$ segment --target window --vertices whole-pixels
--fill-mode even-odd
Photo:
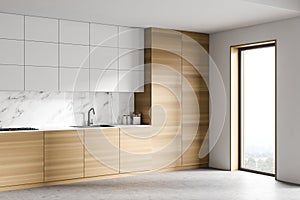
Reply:
[[[240,68],[239,75],[239,107],[240,147],[240,160],[239,165],[240,169],[245,170],[272,175],[275,174],[275,100],[275,80],[276,73],[275,60],[275,44],[269,44],[267,45],[243,48],[239,49],[239,64]]]

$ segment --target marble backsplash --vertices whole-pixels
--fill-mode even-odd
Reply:
[[[95,108],[96,115],[93,116],[94,124],[121,124],[121,116],[133,112],[134,107],[133,98],[133,93],[90,93],[86,92],[74,93],[50,92],[31,92],[25,91],[23,92],[0,92],[0,127],[56,127],[61,127],[75,125],[82,125],[86,124],[88,111],[91,107]]]

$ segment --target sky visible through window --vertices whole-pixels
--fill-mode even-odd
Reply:
[[[275,172],[275,46],[268,47],[243,50],[241,54],[241,124],[242,137],[241,160],[242,168],[263,172],[274,174]]]

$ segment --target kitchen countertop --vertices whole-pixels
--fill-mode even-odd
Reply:
[[[35,132],[52,131],[60,131],[77,130],[94,129],[99,129],[116,128],[132,128],[145,127],[149,127],[152,125],[112,125],[112,127],[77,127],[65,126],[61,127],[57,126],[58,127],[53,126],[49,127],[44,126],[42,127],[33,127],[39,129],[37,130],[27,130],[9,131],[0,131],[0,134],[10,133],[27,132]]]

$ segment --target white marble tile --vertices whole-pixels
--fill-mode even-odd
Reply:
[[[18,126],[35,127],[67,126],[74,125],[82,125],[86,124],[88,111],[91,107],[95,108],[96,115],[92,116],[95,124],[120,124],[122,114],[128,114],[133,111],[133,93],[86,93],[88,92],[74,93],[46,92],[0,92],[0,126],[5,127],[14,127]]]
[[[131,114],[134,110],[134,93],[112,93],[113,97],[113,111],[112,113],[114,114],[113,119],[113,123],[116,124],[122,124],[122,116],[125,115]]]

